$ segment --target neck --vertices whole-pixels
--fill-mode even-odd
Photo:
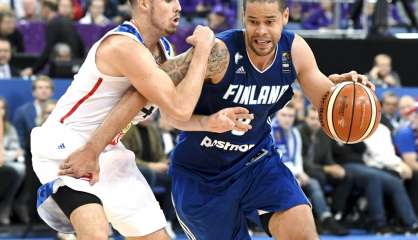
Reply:
[[[41,106],[42,107],[47,101],[48,100],[43,100],[35,99],[35,102]]]
[[[143,17],[140,21],[138,17],[134,17],[131,21],[137,28],[139,31],[146,47],[150,49],[151,51],[157,47],[160,39],[163,35],[162,33],[155,29],[149,21],[146,20],[150,18]]]
[[[51,20],[58,15],[56,12],[50,12],[50,13],[47,18],[49,22]]]

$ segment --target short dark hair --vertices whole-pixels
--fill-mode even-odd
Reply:
[[[286,0],[243,0],[243,5],[244,11],[245,11],[247,3],[248,2],[261,2],[270,3],[277,2],[279,5],[279,10],[284,11],[288,6],[288,1]]]
[[[130,5],[133,6],[134,6],[134,5],[136,1],[137,0],[129,0]]]
[[[290,101],[285,105],[283,106],[285,107],[295,109],[295,107],[292,101]]]
[[[395,92],[391,91],[387,91],[383,93],[382,103],[384,102],[386,98],[391,97],[393,97],[398,98],[398,97]]]
[[[57,2],[50,0],[44,0],[40,3],[44,6],[50,9],[50,10],[55,12],[58,11],[58,6]]]
[[[10,40],[2,36],[0,36],[0,42],[4,41],[9,43],[11,46],[11,44]]]
[[[7,11],[9,10],[2,12],[0,12],[0,23],[3,22],[4,18],[8,17],[13,18],[15,18],[15,14],[11,11]]]

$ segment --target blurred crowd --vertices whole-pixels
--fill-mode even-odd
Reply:
[[[108,30],[131,17],[129,1],[123,0],[0,0],[0,64],[4,66],[0,74],[0,78],[21,77],[28,78],[41,73],[56,78],[71,78],[73,74],[77,72],[82,60],[92,43],[99,38]],[[307,1],[289,0],[290,18],[289,29],[333,29],[362,28],[361,17],[363,0],[337,2],[330,0]],[[216,32],[220,32],[229,28],[239,27],[239,0],[183,0],[182,5],[182,16],[178,30],[170,39],[178,52],[182,52],[189,47],[184,40],[193,30],[197,24],[208,25]],[[377,31],[384,35],[389,26],[405,26],[410,30],[417,27],[415,1],[410,0],[392,1],[389,5],[387,1],[367,1],[368,24],[371,31]],[[335,16],[335,12],[339,12],[339,16]]]
[[[418,229],[418,104],[416,97],[405,95],[401,97],[390,91],[386,91],[381,99],[382,107],[382,119],[375,134],[363,142],[351,145],[336,142],[328,137],[322,132],[317,111],[307,103],[301,91],[295,86],[293,99],[280,111],[275,114],[272,126],[272,135],[284,162],[292,172],[311,201],[319,232],[341,235],[347,235],[349,228],[363,228],[375,234],[406,233],[417,233]],[[12,222],[28,223],[32,220],[39,221],[35,212],[36,190],[40,184],[32,169],[29,136],[32,129],[44,122],[55,106],[55,102],[52,98],[54,91],[54,82],[48,76],[40,75],[32,83],[32,94],[35,100],[18,107],[10,120],[6,100],[0,97],[0,225],[8,225]],[[170,152],[174,148],[178,132],[160,119],[157,114],[129,130],[122,140],[126,147],[135,153],[137,165],[149,183],[161,204],[170,226],[176,223],[176,217],[171,201],[171,180],[167,172],[169,165]]]

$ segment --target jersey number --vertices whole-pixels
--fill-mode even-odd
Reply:
[[[243,131],[232,130],[231,133],[234,135],[241,136],[245,134],[245,132]],[[244,124],[250,124],[251,120],[252,119],[242,118],[238,120],[240,121],[240,122]]]
[[[153,112],[155,108],[154,106],[150,106],[147,108],[148,107],[143,107],[141,110],[142,113],[144,113],[143,118],[145,119],[149,117]]]

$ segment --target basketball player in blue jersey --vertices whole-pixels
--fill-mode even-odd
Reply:
[[[286,0],[244,0],[244,20],[245,30],[231,30],[221,33],[214,48],[216,53],[209,58],[209,62],[218,61],[217,68],[208,68],[206,82],[192,118],[186,122],[175,120],[162,110],[162,114],[177,128],[184,130],[180,135],[178,144],[173,152],[170,172],[173,178],[173,201],[181,224],[189,239],[209,240],[250,239],[245,219],[247,214],[257,211],[267,233],[277,239],[318,239],[309,202],[291,173],[281,162],[279,153],[275,149],[271,135],[270,116],[285,105],[292,97],[291,84],[297,79],[305,94],[315,107],[319,109],[321,98],[339,81],[358,81],[373,88],[365,77],[354,72],[327,77],[318,69],[313,53],[307,44],[301,37],[283,29],[287,22],[289,15]],[[107,118],[103,126],[97,129],[91,141],[98,139],[110,141],[109,134],[116,134],[120,129],[111,128],[113,123],[127,124],[136,113],[131,106],[138,106],[144,99],[131,90],[122,99]],[[237,106],[245,107],[254,115],[254,119],[244,118],[241,124],[253,126],[247,131],[230,131],[226,126],[215,133],[207,131],[207,116],[225,108]],[[96,152],[104,148],[103,144],[97,149],[87,146],[71,155],[67,160],[68,164],[77,163],[82,166],[96,161]],[[71,166],[82,175],[96,170],[77,166]],[[186,60],[177,62],[178,66],[187,65],[188,52],[181,56]]]

